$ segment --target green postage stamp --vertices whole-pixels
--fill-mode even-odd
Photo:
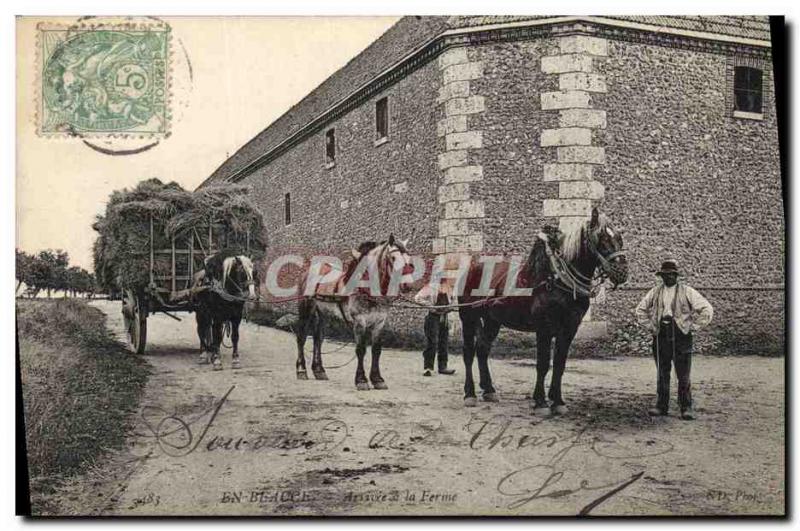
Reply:
[[[167,136],[169,131],[170,65],[170,27],[164,23],[154,19],[143,22],[96,23],[90,19],[71,25],[40,24],[38,28],[39,79],[38,132],[42,135],[66,135],[88,137],[117,136],[152,137]]]

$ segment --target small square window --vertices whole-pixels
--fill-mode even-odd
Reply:
[[[376,139],[379,141],[388,138],[389,130],[388,98],[384,97],[376,101],[375,108]]]
[[[335,129],[329,129],[325,134],[325,149],[326,165],[330,166],[335,163],[336,154],[336,150]]]
[[[734,70],[734,112],[762,114],[763,90],[763,73],[761,69],[755,68],[748,66],[736,66]]]
[[[284,211],[285,225],[287,226],[291,224],[291,200],[290,193],[285,193],[284,200]]]

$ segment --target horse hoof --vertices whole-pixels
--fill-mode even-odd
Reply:
[[[370,386],[369,383],[365,382],[359,382],[355,384],[358,391],[366,391],[370,390]]]
[[[241,364],[240,360],[236,359],[234,359],[231,364],[231,368],[234,369],[239,369],[241,368]]]
[[[499,400],[495,392],[492,392],[488,393],[484,393],[482,397],[484,401],[489,402],[499,402]]]
[[[464,400],[464,406],[467,407],[476,407],[477,405],[477,398],[475,397],[466,397]]]
[[[388,389],[388,385],[383,381],[372,382],[373,388],[377,390],[386,390]]]
[[[313,373],[316,380],[327,380],[329,379],[325,371],[316,371]]]
[[[300,380],[308,380],[308,377],[306,371],[298,371],[297,374],[297,379]]]
[[[204,351],[198,358],[198,364],[204,365],[209,363],[209,359],[208,355]]]
[[[560,415],[564,415],[568,413],[568,409],[567,406],[562,404],[563,405],[558,405],[553,408],[553,413],[556,414]]]
[[[547,417],[551,415],[551,410],[548,406],[544,406],[542,407],[534,407],[533,410],[533,415],[539,417]]]

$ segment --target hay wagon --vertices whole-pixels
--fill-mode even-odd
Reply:
[[[163,223],[150,214],[146,248],[139,251],[138,264],[149,264],[149,281],[146,285],[126,284],[121,285],[122,311],[130,349],[137,354],[145,353],[147,330],[147,317],[154,313],[161,312],[176,320],[180,320],[173,312],[192,312],[196,310],[194,294],[205,288],[194,286],[195,274],[203,268],[205,258],[221,249],[238,245],[249,254],[251,243],[250,233],[238,234],[228,230],[225,224],[210,220],[206,223],[196,225],[178,236],[168,237],[164,235]]]

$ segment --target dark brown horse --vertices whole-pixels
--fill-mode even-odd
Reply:
[[[373,389],[388,389],[387,385],[380,372],[381,335],[392,304],[400,290],[407,289],[403,285],[391,287],[393,275],[395,280],[400,276],[410,274],[411,260],[403,242],[390,235],[387,241],[378,242],[364,242],[358,248],[351,251],[352,257],[344,266],[337,280],[308,289],[308,275],[301,284],[306,295],[298,304],[298,321],[295,325],[297,348],[296,374],[298,379],[307,379],[304,345],[309,334],[313,336],[312,372],[317,380],[327,380],[322,358],[325,318],[334,318],[345,322],[353,330],[358,363],[355,375],[355,385],[358,390],[369,390],[371,381]],[[372,359],[368,381],[365,373],[364,360],[369,343],[372,350]],[[366,278],[365,272],[376,284],[368,288],[358,284],[359,279]]]
[[[602,277],[607,276],[614,286],[627,281],[627,265],[623,251],[622,237],[611,228],[605,216],[593,209],[590,220],[565,234],[552,228],[549,235],[541,234],[535,243],[526,262],[519,269],[516,286],[522,289],[532,289],[528,295],[502,296],[500,292],[510,269],[509,263],[496,264],[492,285],[499,293],[488,297],[475,296],[472,291],[480,286],[484,263],[474,264],[466,275],[463,293],[458,302],[469,304],[459,309],[463,332],[465,374],[465,406],[475,406],[477,402],[472,372],[473,359],[477,353],[480,382],[484,400],[497,401],[488,365],[491,347],[502,326],[521,331],[535,332],[537,336],[537,377],[533,394],[534,414],[549,416],[551,404],[555,413],[567,412],[561,391],[561,384],[570,345],[589,306],[595,272],[599,267]],[[551,346],[554,337],[555,343],[552,378],[548,395],[550,406],[545,397],[545,377],[550,368]]]
[[[241,366],[238,348],[239,328],[246,299],[256,299],[255,288],[258,284],[254,267],[250,258],[236,250],[224,250],[206,259],[204,271],[195,280],[208,288],[195,295],[197,330],[201,345],[199,363],[204,364],[211,362],[214,370],[223,369],[220,353],[220,347],[226,325],[230,327],[230,334],[232,345],[232,368],[237,370]]]

